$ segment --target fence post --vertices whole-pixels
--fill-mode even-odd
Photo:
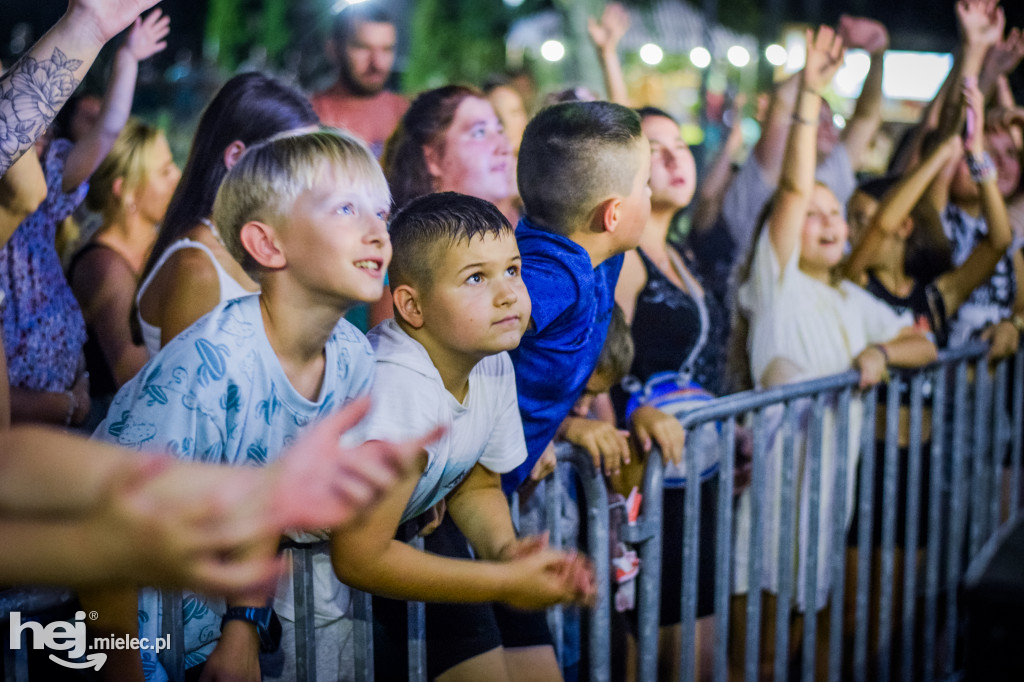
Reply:
[[[642,491],[643,495],[641,510],[636,526],[628,529],[625,539],[638,548],[640,560],[640,571],[637,581],[638,630],[637,635],[637,680],[657,679],[661,572],[662,560],[662,523],[664,466],[659,452],[656,457],[652,452],[645,467]]]
[[[736,416],[729,416],[726,421],[724,430],[719,436],[719,485],[717,519],[717,534],[718,540],[715,567],[715,629],[716,645],[714,665],[714,682],[726,682],[728,678],[728,654],[731,583],[732,531],[734,456],[736,445]]]

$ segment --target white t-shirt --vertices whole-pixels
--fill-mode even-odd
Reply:
[[[803,273],[798,266],[800,252],[798,243],[784,269],[779,264],[766,226],[758,241],[749,277],[739,288],[738,302],[750,322],[748,341],[752,377],[756,386],[761,386],[764,372],[775,358],[786,359],[800,370],[797,381],[842,372],[851,368],[852,360],[868,345],[888,341],[914,322],[909,316],[900,317],[892,309],[857,285],[845,280],[837,287],[830,286]]]
[[[513,365],[507,353],[484,357],[470,373],[468,392],[462,404],[446,389],[440,375],[423,346],[404,332],[394,320],[386,320],[367,334],[376,354],[376,375],[371,391],[374,408],[355,430],[362,439],[400,441],[418,436],[440,424],[447,429],[438,441],[427,446],[428,462],[403,514],[402,522],[426,512],[455,488],[478,462],[495,473],[508,473],[526,459],[526,447],[518,407]]]

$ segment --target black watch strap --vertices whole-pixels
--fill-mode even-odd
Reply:
[[[265,653],[276,652],[280,645],[282,630],[281,624],[275,612],[269,607],[250,607],[228,607],[221,621],[221,629],[223,630],[224,624],[231,620],[242,620],[253,624],[256,628],[260,644],[260,652]]]

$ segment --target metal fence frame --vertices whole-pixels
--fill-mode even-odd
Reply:
[[[879,552],[883,575],[892,572],[895,545],[899,412],[901,389],[909,390],[910,431],[906,547],[917,547],[917,517],[926,504],[929,539],[920,565],[910,552],[903,581],[901,656],[898,669],[900,679],[948,679],[956,674],[957,609],[956,588],[965,570],[965,559],[977,555],[1001,526],[1000,500],[1003,446],[1008,439],[1011,450],[1010,487],[1020,495],[1024,410],[1024,347],[1016,356],[1012,379],[1012,419],[1005,412],[1008,361],[999,362],[993,374],[979,370],[970,381],[969,367],[983,360],[988,347],[975,343],[941,353],[937,362],[924,369],[896,373],[888,384],[883,512]],[[876,392],[865,394],[860,434],[850,434],[848,421],[860,375],[850,372],[765,390],[750,391],[716,399],[679,418],[688,433],[706,423],[719,425],[719,501],[733,501],[733,456],[738,418],[752,415],[753,449],[752,509],[765,504],[768,439],[766,409],[782,405],[783,492],[793,502],[797,401],[810,401],[808,468],[810,517],[808,537],[817,537],[822,522],[831,522],[829,680],[841,679],[843,654],[850,657],[853,680],[889,679],[892,660],[894,595],[891,583],[881,582],[876,660],[870,661],[868,627],[874,496]],[[611,680],[611,643],[608,505],[605,482],[585,451],[565,445],[557,450],[559,463],[570,463],[582,487],[588,534],[585,548],[597,569],[597,601],[589,611],[590,624],[586,652],[591,682]],[[663,465],[655,450],[645,471],[641,512],[637,523],[620,529],[623,540],[637,547],[642,562],[637,588],[638,628],[637,680],[656,680],[662,539]],[[694,679],[700,485],[687,490],[683,536],[681,680]],[[728,680],[728,650],[734,508],[728,502],[717,507],[719,540],[716,551],[714,680]],[[843,647],[847,484],[851,472],[845,455],[851,436],[860,440],[860,465],[857,592],[855,610],[857,625],[851,653]],[[296,661],[300,680],[314,680],[315,665],[309,549],[295,547]],[[831,409],[837,413],[837,457],[831,520],[817,514],[822,475],[818,460],[824,412]],[[357,681],[373,681],[372,610],[368,594],[353,591]],[[758,679],[762,603],[756,560],[750,563],[744,678]],[[791,603],[795,587],[784,561],[791,555],[798,531],[793,503],[782,503],[779,604]],[[426,680],[423,604],[410,603],[410,681]],[[776,618],[775,679],[788,679],[790,609],[779,607]],[[925,394],[929,389],[933,402],[929,499],[920,499],[922,475],[922,434]],[[947,643],[942,659],[925,655],[920,671],[914,665],[914,633],[918,598],[924,596],[922,637],[925,651],[934,651],[939,640]],[[801,664],[803,680],[814,679],[816,618],[804,618]],[[562,546],[558,496],[550,484],[545,499],[552,546]],[[181,645],[181,608],[167,608],[176,595],[165,596],[165,630],[179,635],[171,641]],[[814,596],[817,579],[817,551],[807,555],[807,594]],[[550,609],[548,618],[561,662],[561,609]],[[170,651],[164,661],[171,679],[181,679],[181,652]],[[698,470],[698,452],[688,445],[685,454],[687,471]],[[943,507],[943,463],[950,465],[948,506]],[[754,532],[749,550],[752,557],[759,557],[763,534]],[[1019,498],[1010,506],[1007,523],[1012,523],[1020,513]],[[945,405],[953,405],[953,428],[947,429]],[[949,543],[939,542],[944,520],[948,521]]]

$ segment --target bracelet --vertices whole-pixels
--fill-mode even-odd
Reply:
[[[996,166],[987,152],[982,152],[980,157],[967,152],[966,159],[968,168],[972,181],[976,183],[980,183],[997,178],[997,171]]]
[[[1020,313],[1016,313],[1003,321],[1008,321],[1017,331],[1019,335],[1024,334],[1024,318]]]
[[[884,358],[887,367],[890,363],[890,358],[887,350],[883,344],[873,344],[872,347],[880,351]]]
[[[822,93],[811,88],[806,86],[802,86],[802,91],[807,92],[816,96],[820,98],[824,98]]]
[[[792,120],[794,124],[799,124],[814,127],[818,126],[818,121],[804,118],[795,113],[792,116]]]
[[[66,427],[71,426],[73,416],[78,407],[78,403],[77,399],[72,391],[70,389],[64,393],[68,399],[68,409],[64,421],[64,426]]]

